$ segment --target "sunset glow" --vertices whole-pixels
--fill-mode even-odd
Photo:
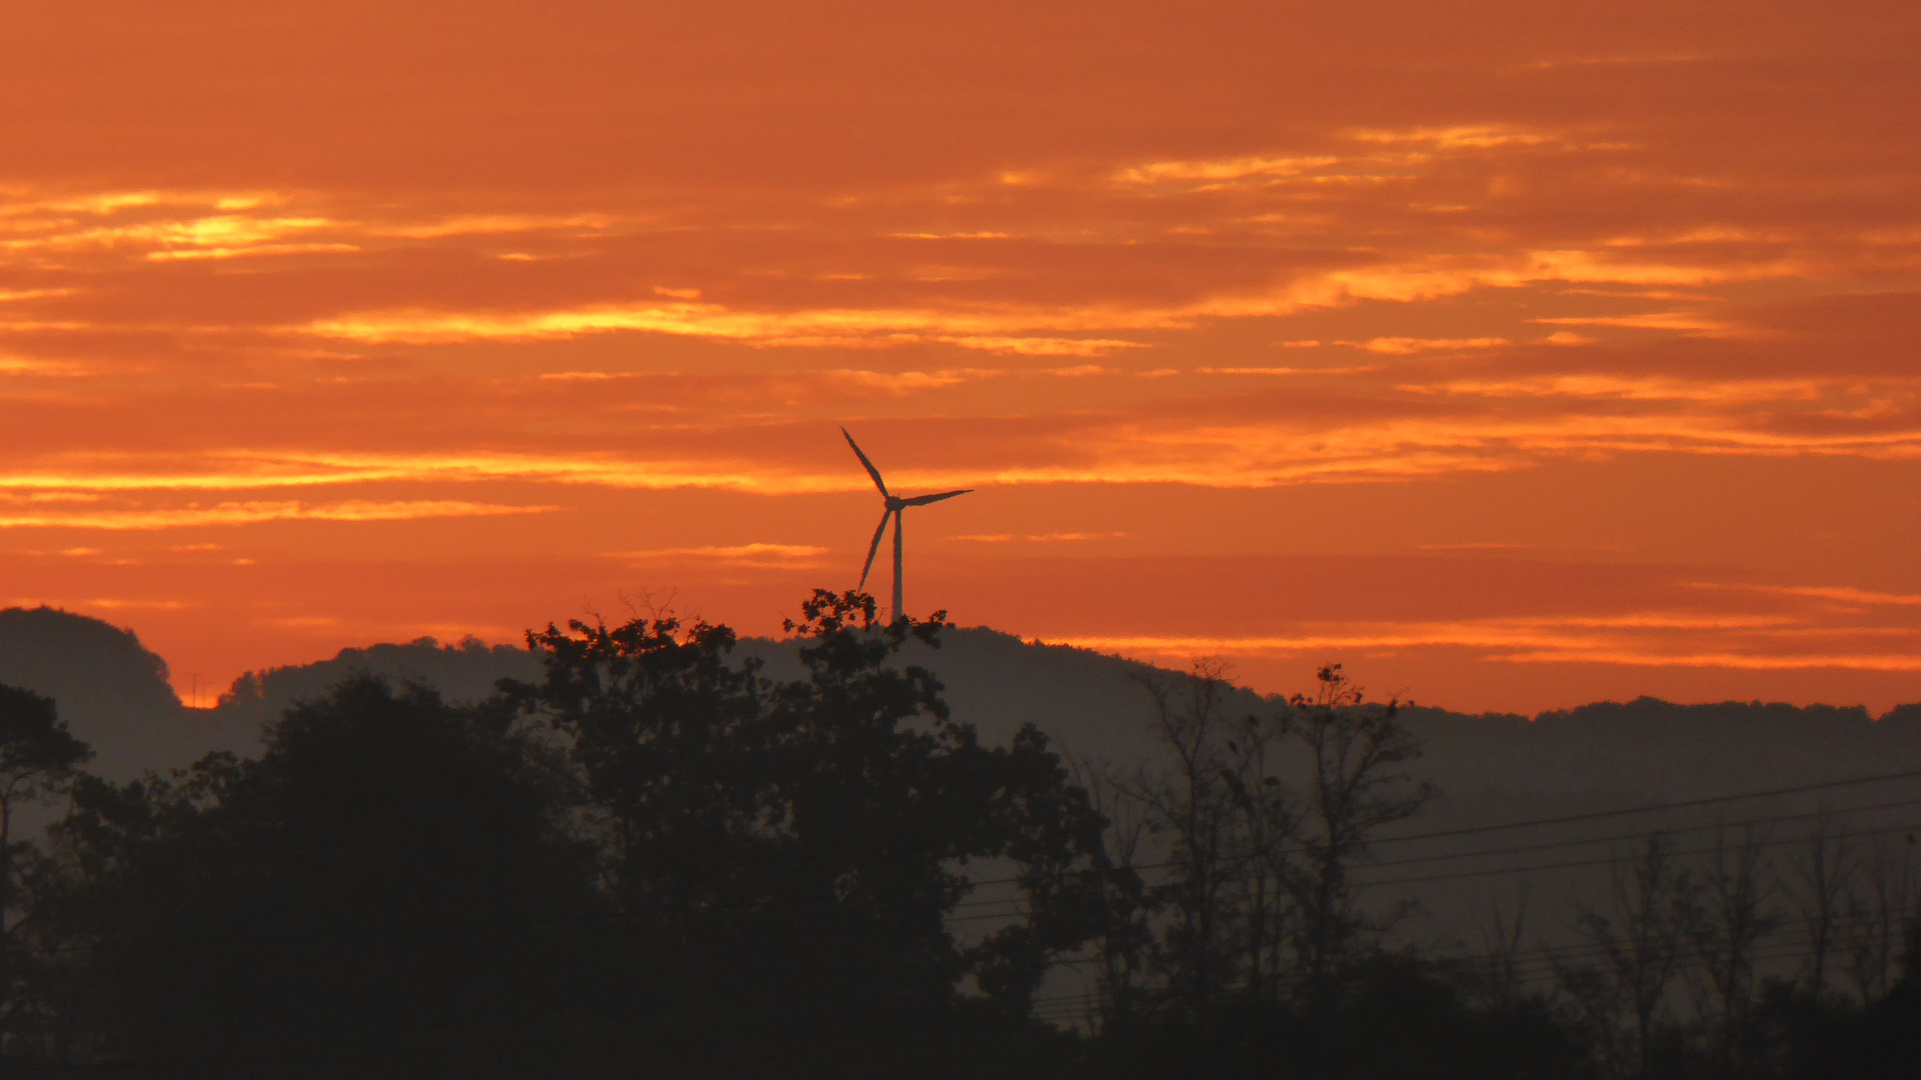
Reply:
[[[771,634],[809,587],[853,587],[880,501],[838,433],[846,424],[900,491],[979,490],[910,523],[908,605],[1021,635],[1167,661],[1218,653],[1261,690],[1297,690],[1318,662],[1339,661],[1371,690],[1459,708],[1531,710],[1640,695],[1890,704],[1921,699],[1921,11],[1912,5],[1393,3],[618,5],[584,2],[294,6],[197,2],[9,5],[0,33],[0,605],[51,603],[131,627],[170,662],[176,688],[421,634],[509,641],[549,621],[656,605]]]

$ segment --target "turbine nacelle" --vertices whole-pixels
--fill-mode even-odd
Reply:
[[[883,516],[873,536],[857,589],[863,588],[891,518],[894,525],[894,570],[892,619],[897,622],[904,617],[902,572],[903,554],[902,526],[905,508],[926,505],[968,493],[974,489],[962,489],[905,498],[889,492],[882,475],[843,426],[843,434],[884,499]]]

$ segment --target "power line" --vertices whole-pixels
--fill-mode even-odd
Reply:
[[[1634,807],[1466,828],[1443,830],[1381,838],[1369,842],[1378,844],[1467,835],[1501,830],[1559,824],[1669,810],[1692,808],[1731,802],[1798,794],[1840,787],[1921,777],[1921,769],[1837,780],[1752,792],[1651,804]]]
[[[1483,834],[1498,831],[1563,824],[1797,794],[1921,777],[1919,769],[1705,798],[1665,802],[1611,810],[1408,834],[1372,842],[1388,843]],[[221,939],[230,944],[258,944],[317,939],[374,939],[459,931],[461,925],[443,919],[430,926],[400,927],[382,935],[362,930],[295,932]],[[1353,883],[1358,888],[1592,867],[1621,861],[1613,857],[1551,864],[1451,872]],[[1581,840],[1551,842],[1445,855],[1423,856],[1372,864],[1366,868],[1490,856],[1631,839],[1645,834],[1636,833]],[[97,942],[82,945],[12,946],[3,950],[10,954],[38,954],[132,950],[144,951],[187,946],[206,938],[189,941],[146,943],[140,945]],[[841,897],[756,899],[701,908],[702,913],[734,908],[795,906],[838,901]],[[595,923],[627,923],[633,914],[621,912],[534,921],[528,928]],[[1012,911],[946,917],[948,923],[1027,917],[1030,911]],[[1721,827],[1750,825],[1820,816],[1829,810],[1726,823]],[[1879,835],[1916,829],[1913,825],[1835,834],[1834,839]],[[1831,811],[1838,814],[1871,812],[1911,805],[1911,800]],[[1194,865],[1194,860],[1173,860],[1127,868],[1133,870],[1169,869]],[[967,907],[1025,903],[1024,898],[963,901],[951,907]],[[1014,877],[968,882],[969,887],[1021,884],[1024,878]],[[1763,842],[1764,848],[1805,841],[1805,837]],[[1670,852],[1676,856],[1706,853],[1716,849],[1702,848]],[[1696,826],[1674,831],[1695,832],[1718,826]],[[1101,870],[1077,870],[1069,873],[1097,873]]]
[[[1616,833],[1603,836],[1452,853],[1410,857],[1370,862],[1367,869],[1440,861],[1446,861],[1608,843],[1642,838],[1649,834],[1646,830],[1629,833]],[[1657,831],[1674,835],[1728,828],[1743,828],[1816,818],[1872,813],[1883,810],[1914,807],[1920,800],[1909,798],[1895,801],[1837,809],[1830,809],[1689,826],[1663,828]]]
[[[1353,882],[1356,888],[1491,876],[1518,873],[1526,873],[1607,865],[1625,861],[1617,855],[1604,858],[1531,866],[1507,867],[1470,871],[1456,871],[1451,873]],[[1915,831],[1921,828],[1918,824],[1904,824],[1876,829],[1831,834],[1831,838],[1837,840]],[[1805,836],[1757,842],[1747,846],[1766,848],[1806,842]],[[1672,856],[1705,854],[1715,851],[1716,847],[1699,847],[1687,849],[1676,849],[1667,853]]]
[[[1833,780],[1795,786],[1697,799],[1648,804],[1620,809],[1448,829],[1369,840],[1369,845],[1466,836],[1498,831],[1554,825],[1690,808],[1869,784],[1921,778],[1921,769]],[[1191,858],[1115,868],[1136,871],[1185,867],[1195,864]],[[1015,877],[969,882],[974,887],[1023,883],[1023,878]],[[1092,869],[1071,872],[1085,874],[1102,872]],[[1249,853],[1238,858],[1253,859],[1259,853]],[[1389,862],[1370,865],[1394,865]],[[1692,828],[1674,831],[1696,831]],[[1503,849],[1482,853],[1491,854]],[[1820,816],[1816,813],[1803,816]]]
[[[1359,870],[1434,862],[1443,862],[1643,839],[1649,834],[1646,830],[1594,837],[1385,860],[1371,861]],[[1824,817],[1841,817],[1916,806],[1918,799],[1902,799],[1889,802],[1688,826],[1660,829],[1661,833],[1678,835],[1727,828],[1743,828]],[[1137,870],[1181,868],[1192,865],[1192,860],[1178,860],[1127,868]],[[961,908],[1016,902],[1018,898],[964,900],[953,907]],[[1018,879],[997,879],[970,883],[975,886],[1021,883]],[[1807,839],[1800,836],[1778,842],[1792,843]],[[1258,857],[1258,852],[1237,858],[1252,859]]]
[[[1514,866],[1375,880],[1352,881],[1352,888],[1370,888],[1388,885],[1419,883],[1602,866],[1624,862],[1623,856],[1610,855],[1608,857],[1529,866]],[[1836,840],[1877,836],[1921,830],[1921,824],[1903,824],[1883,828],[1831,834],[1829,838]],[[951,922],[1020,917],[1032,914],[1029,910],[950,917]],[[1776,847],[1807,842],[1807,837],[1793,837],[1776,840],[1754,842],[1753,847]],[[1712,853],[1716,847],[1701,847],[1668,851],[1669,856],[1683,856]],[[1026,902],[1023,897],[1011,897],[998,900],[983,900],[980,904],[1013,904]],[[1166,867],[1188,866],[1189,862],[1161,864]]]

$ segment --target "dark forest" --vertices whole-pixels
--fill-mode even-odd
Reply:
[[[884,624],[866,594],[815,592],[789,627],[801,664],[776,678],[725,628],[658,612],[617,625],[577,621],[528,635],[544,674],[455,705],[428,686],[355,675],[270,720],[259,754],[211,753],[188,768],[129,780],[98,777],[49,697],[0,687],[2,1070],[21,1075],[235,1077],[691,1077],[1862,1078],[1921,1076],[1921,976],[1911,831],[1855,828],[1823,813],[1744,818],[1737,803],[1707,826],[1642,831],[1627,817],[1573,902],[1480,883],[1487,932],[1451,947],[1395,933],[1415,905],[1396,893],[1385,844],[1502,826],[1433,830],[1420,740],[1401,702],[1368,702],[1337,665],[1307,673],[1310,689],[1249,711],[1218,667],[1138,676],[1157,757],[1132,769],[1071,760],[1032,724],[996,744],[950,716],[939,679],[901,654],[940,643],[943,618]]]

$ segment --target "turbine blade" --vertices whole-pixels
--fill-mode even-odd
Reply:
[[[880,473],[864,453],[847,430],[843,427],[843,434],[849,444],[884,497],[890,497]]]
[[[976,489],[961,489],[940,493],[920,496],[903,500],[903,506],[920,506],[940,501],[971,492]]]
[[[884,511],[880,524],[873,536],[857,589],[862,589],[876,555],[890,517],[893,511]]]

